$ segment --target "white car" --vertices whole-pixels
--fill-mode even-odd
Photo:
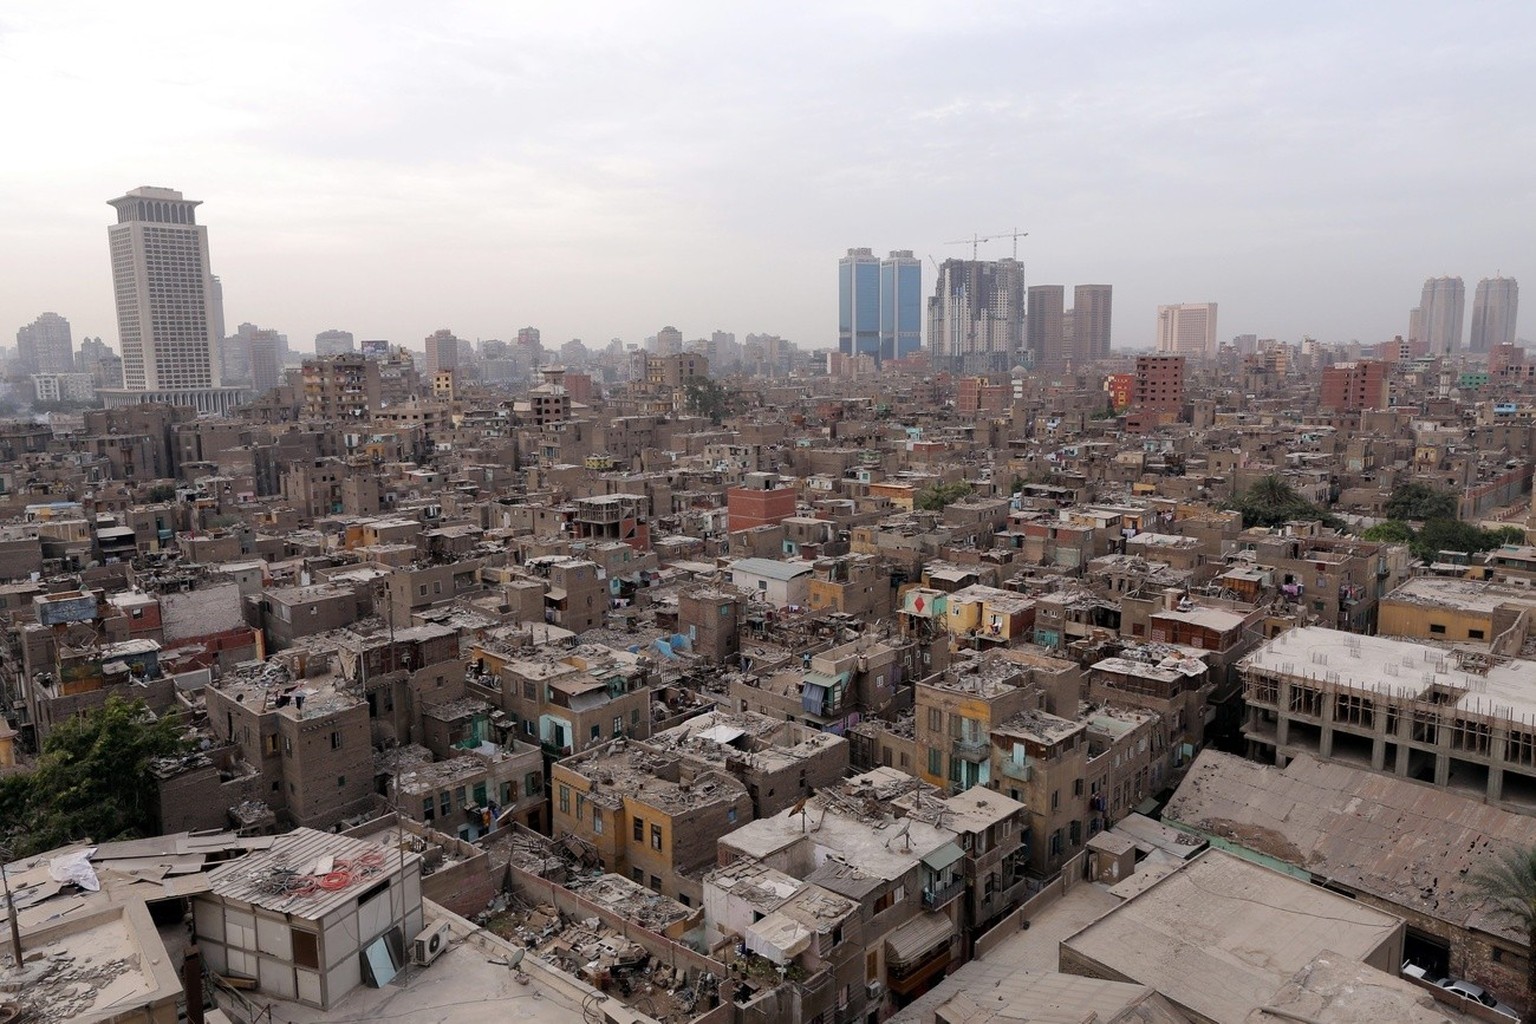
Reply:
[[[1513,1008],[1501,1002],[1480,986],[1464,980],[1447,978],[1439,982],[1442,988],[1464,998],[1478,1003],[1508,1017],[1518,1024],[1519,1016]]]

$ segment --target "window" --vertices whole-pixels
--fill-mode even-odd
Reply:
[[[432,797],[429,796],[423,800],[423,812],[422,816],[424,821],[429,822],[435,820],[435,803]]]
[[[640,719],[640,713],[637,707],[636,709],[632,709],[630,718],[632,726],[638,726]]]
[[[576,796],[575,811],[575,816],[578,822],[583,820],[584,816],[586,799],[584,794],[578,792]]]
[[[419,596],[423,597],[427,596],[427,585],[424,583],[419,586]]]
[[[1080,778],[1074,780],[1073,787],[1075,797],[1082,797],[1084,790],[1084,780]]]
[[[461,810],[467,808],[466,792],[466,788],[461,786],[454,789],[454,801],[457,808]]]
[[[658,876],[652,875],[651,874],[649,886],[653,891],[660,892],[661,890],[661,882]]]
[[[342,737],[340,731],[332,731],[330,734],[330,741],[331,749],[335,750],[342,748]]]
[[[601,737],[600,729],[599,725],[594,724],[590,730],[590,740],[594,742],[600,741]]]
[[[727,819],[728,823],[734,823],[737,819],[737,810],[734,808],[727,808]]]
[[[1053,811],[1059,809],[1059,790],[1053,790],[1051,795],[1050,806]]]
[[[1480,640],[1485,638],[1485,631],[1482,629],[1468,628],[1468,638]]]
[[[1447,631],[1445,624],[1434,623],[1430,623],[1429,628],[1429,632],[1434,635],[1445,635]]]
[[[645,875],[642,869],[635,867],[631,869],[631,874],[632,880],[639,884],[644,884]]]
[[[662,850],[662,831],[660,825],[652,823],[651,827],[650,836],[650,844],[653,850]]]
[[[451,795],[448,790],[444,790],[439,795],[439,800],[440,814],[445,817],[451,812]]]
[[[636,815],[633,819],[633,839],[637,842],[643,842],[645,836],[643,819]]]
[[[314,933],[291,929],[292,943],[292,955],[295,966],[315,969],[319,969],[318,936]]]
[[[592,819],[593,829],[595,833],[601,835],[604,831],[604,823],[601,809],[594,807]]]
[[[543,788],[543,784],[542,777],[540,772],[532,772],[525,775],[524,784],[524,793],[531,797]]]
[[[559,786],[559,809],[561,813],[569,813],[570,809],[570,788],[563,784]]]
[[[942,731],[943,725],[943,714],[941,710],[937,708],[930,708],[928,712],[928,727],[931,732],[938,732]]]
[[[346,784],[346,776],[337,776],[337,785],[338,789],[344,788]]]
[[[622,734],[623,726],[623,720],[622,716],[615,716],[613,719],[613,736],[617,737]]]
[[[938,776],[942,771],[942,756],[940,751],[935,748],[929,748],[928,753],[928,775]]]
[[[264,753],[268,755],[274,755],[278,753],[278,736],[275,734],[269,734],[263,738]]]

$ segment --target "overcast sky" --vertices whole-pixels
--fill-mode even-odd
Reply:
[[[670,322],[694,339],[716,329],[778,333],[808,348],[836,344],[836,261],[847,247],[910,248],[922,257],[970,256],[954,239],[1018,228],[1030,283],[1112,283],[1116,347],[1149,345],[1157,303],[1219,301],[1219,333],[1374,342],[1404,331],[1424,278],[1449,272],[1474,283],[1501,270],[1536,288],[1534,3],[1500,3],[954,3],[392,3],[138,4],[8,0],[0,8],[0,328],[6,335],[48,309],[115,344],[104,202],[140,184],[171,186],[200,201],[230,328],[245,319],[286,332],[297,349],[331,326],[414,346],[440,326],[469,338],[510,337],[524,324],[541,328],[545,343],[638,341]],[[981,246],[983,256],[1008,255],[1007,240]]]

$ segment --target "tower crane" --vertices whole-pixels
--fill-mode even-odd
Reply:
[[[961,245],[970,244],[973,249],[973,262],[978,258],[979,244],[996,240],[1011,239],[1013,248],[1013,258],[1017,260],[1017,247],[1019,238],[1028,236],[1029,232],[1020,232],[1016,228],[1010,232],[1004,232],[1000,231],[988,236],[982,236],[976,233],[969,239],[947,242],[946,245]]]

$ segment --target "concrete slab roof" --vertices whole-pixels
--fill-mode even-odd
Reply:
[[[1384,947],[1400,941],[1404,922],[1395,916],[1214,849],[1204,853],[1061,943],[1063,949],[1161,992],[1177,1004],[1215,1022],[1241,1021],[1328,947],[1353,960],[1368,960]]]

